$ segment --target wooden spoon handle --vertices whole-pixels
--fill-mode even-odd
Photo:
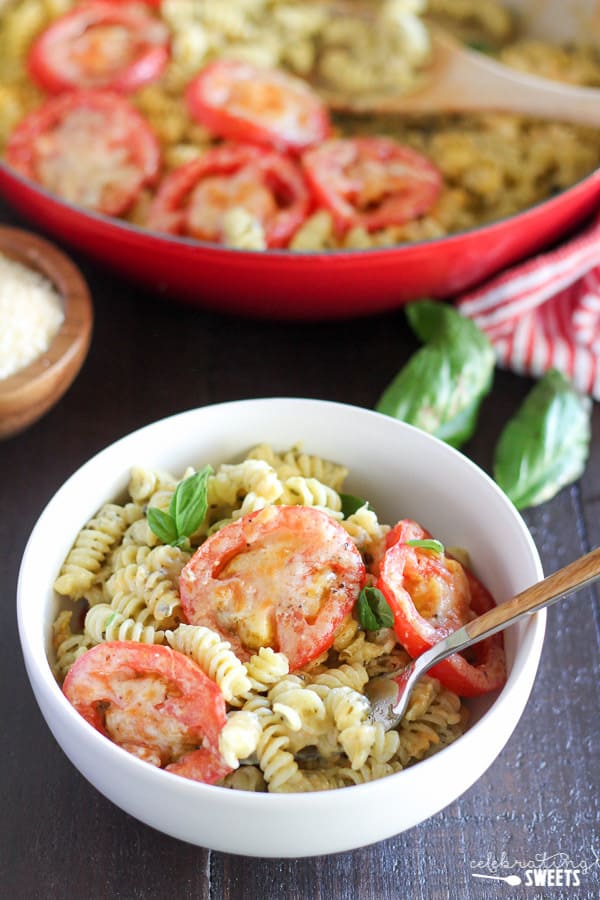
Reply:
[[[437,29],[432,31],[433,63],[424,75],[422,84],[412,92],[334,97],[323,94],[333,108],[354,112],[397,113],[436,113],[497,111],[565,121],[596,127],[600,127],[600,89],[573,86],[513,69],[487,56],[464,47],[449,35]]]
[[[600,546],[581,558],[560,569],[540,582],[526,589],[507,602],[495,607],[464,626],[464,630],[471,641],[475,638],[478,640],[495,633],[523,616],[537,611],[600,578]]]

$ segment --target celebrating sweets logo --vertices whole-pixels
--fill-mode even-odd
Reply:
[[[537,853],[530,859],[524,860],[510,859],[503,850],[498,859],[490,851],[484,859],[470,861],[472,878],[491,880],[504,883],[509,886],[564,887],[579,887],[582,883],[582,879],[594,871],[600,872],[600,853],[590,846],[591,856],[574,860],[566,853],[560,851],[550,854],[546,852]]]

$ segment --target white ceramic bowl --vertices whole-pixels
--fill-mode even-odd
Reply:
[[[221,404],[181,413],[138,430],[97,454],[67,481],[46,507],[33,531],[24,554],[18,584],[19,629],[27,670],[40,708],[54,736],[72,762],[97,789],[125,811],[157,829],[188,842],[223,851],[264,857],[298,857],[343,851],[381,840],[411,827],[442,809],[470,787],[495,760],[521,717],[535,677],[543,641],[545,614],[539,614],[505,632],[509,678],[499,696],[488,696],[472,704],[472,723],[464,736],[438,754],[402,772],[368,784],[312,794],[253,794],[200,784],[162,771],[133,757],[97,732],[71,707],[53,678],[48,660],[51,649],[51,626],[59,601],[50,587],[79,529],[105,501],[119,496],[127,485],[130,466],[136,463],[181,472],[189,465],[217,464],[237,458],[252,446],[265,440],[281,450],[301,441],[305,450],[343,463],[351,470],[347,489],[372,501],[382,522],[393,523],[403,517],[415,518],[446,544],[468,547],[476,570],[500,603],[543,576],[538,554],[523,520],[493,482],[464,456],[417,429],[371,411],[317,400],[274,398]]]

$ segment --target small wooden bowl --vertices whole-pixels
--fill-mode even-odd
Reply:
[[[63,323],[46,352],[15,374],[0,380],[0,439],[17,434],[42,416],[62,397],[77,375],[85,358],[90,342],[93,317],[91,298],[87,285],[80,272],[71,260],[48,241],[21,229],[0,226],[0,253],[45,276],[53,285],[62,299],[64,315]]]

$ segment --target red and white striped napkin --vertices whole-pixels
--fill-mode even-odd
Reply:
[[[488,336],[494,345],[499,365],[522,374],[539,376],[551,368],[559,369],[572,380],[579,390],[600,401],[600,215],[591,226],[555,250],[542,254],[514,267],[475,290],[460,297],[457,302],[458,311],[472,319]]]

